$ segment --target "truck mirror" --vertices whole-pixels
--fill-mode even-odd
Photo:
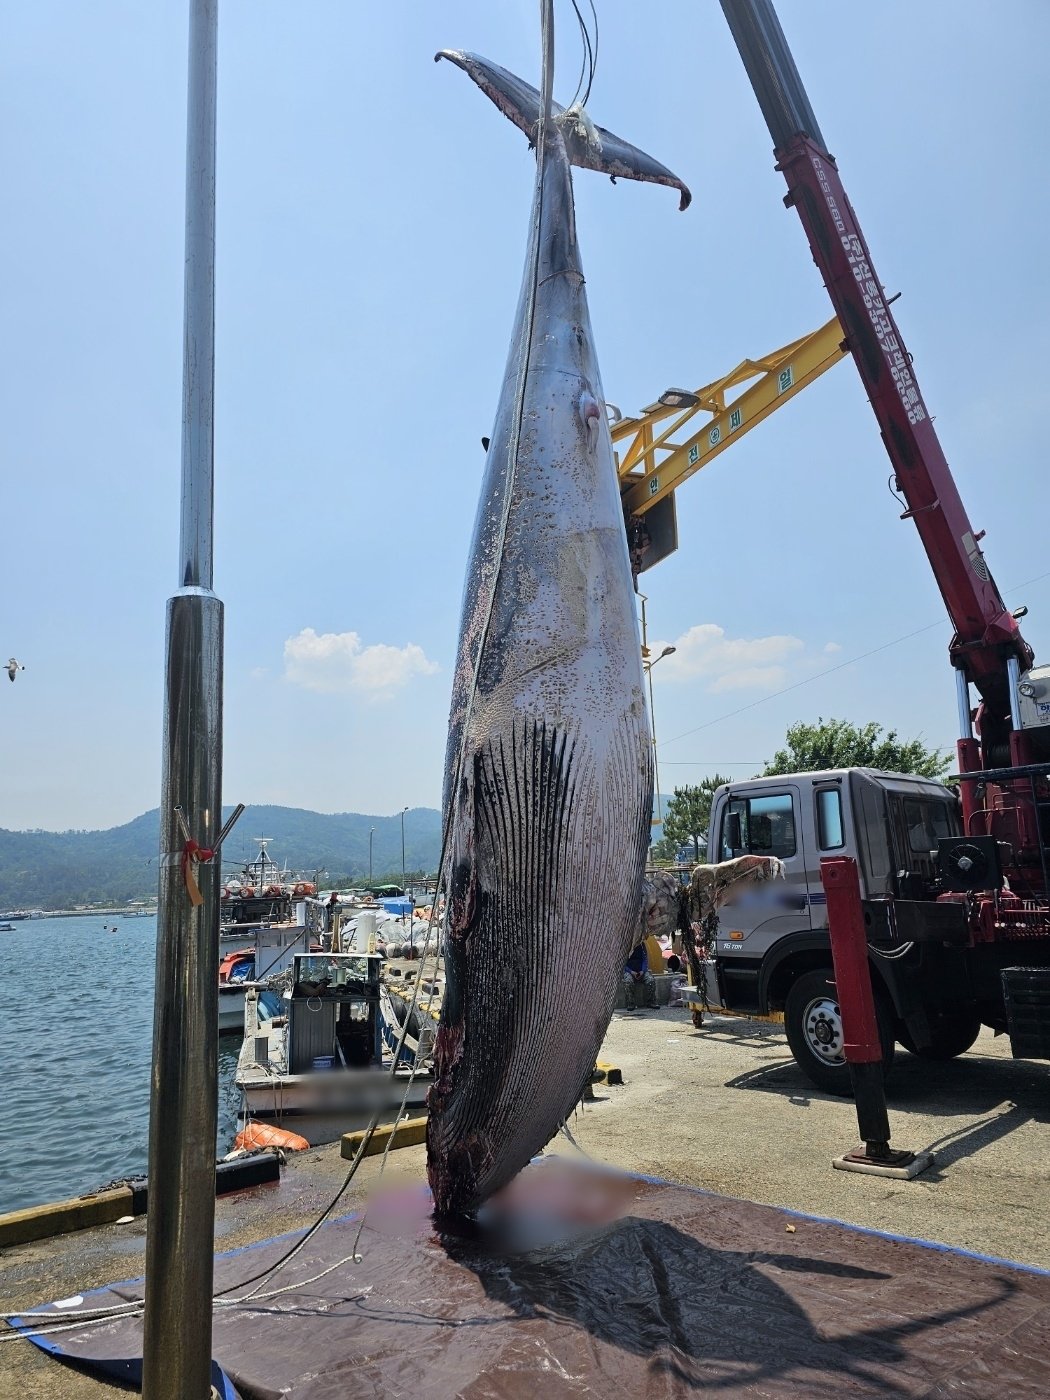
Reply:
[[[726,816],[725,831],[725,839],[730,849],[735,850],[741,849],[743,844],[742,840],[741,821],[739,812],[731,812]]]

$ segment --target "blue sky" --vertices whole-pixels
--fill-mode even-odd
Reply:
[[[532,176],[526,143],[458,70],[431,62],[439,46],[470,47],[536,81],[539,45],[536,0],[358,3],[351,0],[222,0],[219,89],[216,589],[227,605],[225,798],[377,813],[437,803],[460,593],[476,497],[520,279]],[[0,153],[6,197],[0,232],[5,333],[0,346],[4,545],[0,645],[27,667],[0,695],[0,826],[109,826],[157,804],[164,606],[176,583],[187,5],[180,0],[41,0],[0,10]],[[1050,7],[1041,0],[897,0],[856,8],[830,0],[779,0],[780,18],[888,290],[963,494],[1009,604],[1029,603],[1026,635],[1044,659],[1050,647],[1050,578],[1017,588],[1045,572],[1047,296],[1045,155]],[[789,722],[822,714],[880,721],[947,746],[956,734],[943,607],[917,539],[885,487],[889,469],[856,373],[846,361],[695,478],[679,494],[680,553],[645,577],[652,633],[680,648],[654,672],[663,789],[719,770],[747,776],[776,749]],[[671,384],[696,386],[821,324],[831,312],[795,215],[785,210],[767,134],[716,0],[667,0],[657,7],[599,0],[600,48],[591,115],[673,167],[695,191],[685,215],[667,190],[576,174],[578,223],[606,396],[630,412]],[[559,0],[559,95],[572,95],[580,54],[567,0]],[[840,664],[927,627],[865,660]]]

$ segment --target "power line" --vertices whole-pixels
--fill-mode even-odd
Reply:
[[[664,746],[724,721],[793,691],[888,649],[914,637],[944,625],[944,619],[941,619],[824,670],[722,715],[716,717],[662,742],[659,746]]]
[[[716,717],[659,743],[657,747],[664,747],[683,738],[746,712],[773,699],[777,698],[873,656],[922,634],[943,626],[948,619],[943,618],[903,635],[792,684],[724,714]],[[1006,590],[1010,594],[1050,577],[1050,570],[1040,575],[1020,583]],[[674,761],[662,760],[668,764]]]

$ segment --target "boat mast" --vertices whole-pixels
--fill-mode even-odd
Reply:
[[[163,777],[160,806],[161,850],[151,1100],[143,1378],[145,1400],[206,1400],[210,1392],[217,1097],[218,945],[220,864],[210,851],[220,843],[223,606],[213,592],[213,479],[215,144],[217,0],[190,0],[187,146],[180,556],[178,586],[167,607]]]
[[[256,884],[258,893],[269,884],[277,883],[278,871],[276,865],[268,855],[268,845],[274,838],[260,837],[253,838],[260,848],[256,864],[258,878]]]

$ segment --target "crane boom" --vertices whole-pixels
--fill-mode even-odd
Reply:
[[[914,520],[955,631],[950,650],[951,662],[975,685],[983,701],[982,749],[1001,753],[1011,728],[1011,676],[1031,667],[1034,657],[998,590],[979,545],[983,534],[973,530],[915,376],[914,368],[874,268],[868,247],[817,122],[770,0],[720,0],[772,137],[777,163],[789,186],[785,204],[796,209],[871,403],[907,509],[902,517]]]
[[[748,358],[720,378],[693,391],[669,388],[657,401],[633,416],[619,417],[610,425],[625,510],[632,515],[644,515],[674,493],[683,483],[846,356],[842,331],[834,316],[825,325],[757,359]]]

